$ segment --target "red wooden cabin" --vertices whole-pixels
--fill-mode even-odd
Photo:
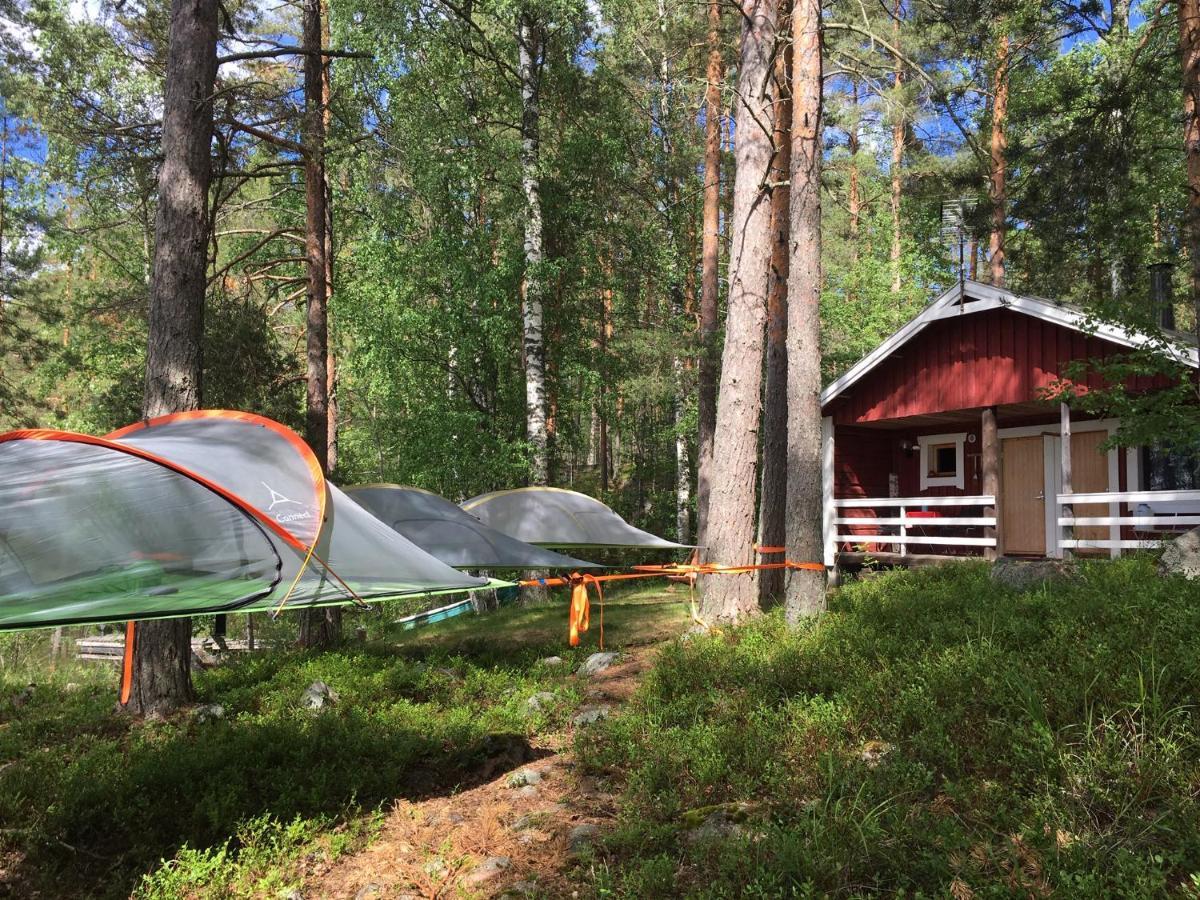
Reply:
[[[1084,314],[1070,307],[969,281],[952,288],[823,391],[826,566],[860,563],[866,558],[909,563],[950,555],[1061,556],[1064,551],[1120,553],[1122,549],[1156,544],[1160,530],[1200,523],[1200,465],[1142,448],[1100,450],[1100,445],[1119,425],[1115,420],[1073,419],[1067,406],[1044,400],[1044,390],[1066,377],[1068,362],[1113,356],[1147,344],[1147,337],[1107,325],[1087,333]],[[1198,365],[1196,347],[1182,340],[1173,350],[1193,369]],[[1132,387],[1146,391],[1162,385],[1145,377]]]

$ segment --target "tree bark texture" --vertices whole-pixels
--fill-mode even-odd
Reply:
[[[892,108],[892,148],[890,172],[890,206],[892,231],[890,252],[891,280],[891,294],[898,295],[901,289],[901,259],[902,253],[901,224],[902,177],[907,125],[902,95],[903,81],[903,60],[898,56],[894,59],[893,80],[894,98]],[[892,46],[900,50],[900,20],[902,12],[901,0],[893,0]]]
[[[790,176],[792,47],[790,40],[777,56],[775,67],[775,99],[774,154],[770,167],[772,247],[767,300],[766,361],[762,442],[762,469],[759,505],[759,545],[767,547],[784,546],[786,534],[788,412],[787,405],[787,301],[789,256],[790,194],[787,183]],[[785,581],[783,569],[759,571],[759,603],[782,598]],[[779,31],[786,34],[790,13],[790,0],[782,0]],[[762,562],[782,562],[784,553],[768,553],[759,555]]]
[[[787,535],[788,560],[820,563],[823,558],[822,536],[821,413],[820,401],[821,375],[819,301],[822,281],[820,219],[821,132],[822,128],[822,53],[820,0],[795,0],[792,12],[793,59],[790,230],[791,247],[788,287],[788,387],[789,413],[788,436]],[[825,575],[824,570],[788,569],[785,602],[785,614],[791,623],[825,609]]]
[[[1010,40],[1007,34],[1002,34],[997,45],[993,82],[991,145],[991,171],[989,185],[992,225],[989,245],[991,281],[994,286],[1003,286],[1005,279],[1005,252],[1007,217],[1007,145],[1006,124],[1009,88]]]
[[[1196,310],[1197,332],[1200,333],[1200,0],[1179,0],[1180,48],[1183,77],[1184,138],[1188,191],[1188,200],[1186,217],[1190,272],[1190,284],[1191,302]]]
[[[712,460],[706,539],[710,560],[725,565],[745,565],[754,563],[755,501],[763,362],[763,344],[769,269],[772,248],[770,191],[767,185],[772,152],[774,114],[772,73],[776,44],[777,0],[742,0],[743,25],[735,114],[737,127],[735,149],[736,170],[732,210],[728,306]],[[756,581],[752,574],[713,576],[702,579],[702,614],[707,622],[735,622],[758,612]]]
[[[521,148],[520,159],[521,179],[525,202],[524,245],[525,267],[523,299],[523,351],[526,387],[526,431],[531,450],[530,482],[534,485],[546,485],[549,473],[545,349],[543,333],[544,320],[543,231],[540,178],[540,128],[541,30],[530,11],[524,10],[519,14],[518,35],[518,72],[521,96]]]
[[[327,372],[327,444],[326,457],[328,469],[331,473],[337,468],[339,447],[339,421],[337,364],[331,325],[326,328],[328,333]],[[323,161],[323,174],[325,191],[325,232],[324,253],[325,259],[327,310],[332,305],[334,278],[332,180],[328,167]],[[321,95],[323,138],[328,136],[332,123],[331,92],[332,58],[323,58],[321,70]],[[321,47],[331,47],[332,39],[328,0],[321,0]]]
[[[158,176],[159,203],[156,215],[143,415],[147,418],[200,408],[202,401],[202,347],[209,229],[208,194],[211,180],[212,98],[215,80],[218,13],[217,0],[172,0],[162,128],[163,161]],[[191,700],[190,657],[191,619],[146,621],[137,623],[129,707],[135,714],[164,716]]]
[[[325,120],[324,59],[319,52],[322,45],[322,0],[305,0],[302,13],[303,41],[307,53],[304,59],[304,164],[306,195],[306,251],[308,283],[306,321],[307,399],[306,410],[306,439],[325,473],[329,473],[329,355],[327,294],[329,273],[327,255],[327,201],[324,156]],[[340,607],[303,610],[300,617],[299,644],[305,647],[328,647],[340,642],[342,614]]]
[[[720,36],[720,0],[709,0],[707,7],[709,53],[706,73],[704,183],[701,249],[702,271],[699,319],[700,355],[698,369],[697,405],[698,409],[697,460],[697,543],[705,545],[712,460],[713,435],[716,421],[718,362],[717,338],[719,319],[720,198],[721,132],[721,91],[724,74]]]

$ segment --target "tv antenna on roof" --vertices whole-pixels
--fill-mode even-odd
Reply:
[[[958,278],[961,285],[965,280],[966,269],[965,248],[967,242],[968,220],[976,209],[977,201],[969,197],[941,201],[941,221],[940,234],[948,246],[948,250],[953,254],[954,246],[952,241],[957,244]]]

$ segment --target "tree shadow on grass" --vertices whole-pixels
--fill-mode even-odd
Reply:
[[[168,723],[140,723],[96,712],[87,728],[72,722],[63,695],[49,696],[21,712],[19,721],[2,724],[28,728],[28,747],[0,776],[0,810],[8,820],[1,845],[19,850],[7,859],[0,853],[0,896],[128,896],[142,876],[185,845],[195,848],[219,847],[236,835],[241,824],[265,814],[285,822],[298,817],[336,817],[375,808],[398,798],[416,800],[455,793],[504,774],[540,756],[510,714],[471,694],[488,688],[450,670],[439,671],[388,652],[357,651],[351,654],[280,654],[211,674],[200,687],[205,698],[228,705],[227,720],[203,723],[187,713]],[[298,708],[299,692],[321,670],[342,697],[337,705],[315,713]]]

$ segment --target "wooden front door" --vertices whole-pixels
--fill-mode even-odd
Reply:
[[[1003,541],[1002,551],[1007,554],[1046,555],[1045,515],[1044,438],[1040,434],[1035,436],[1003,439],[1001,443],[1001,476],[999,500]]]
[[[1108,455],[1098,448],[1108,436],[1107,431],[1090,431],[1071,434],[1072,480],[1072,490],[1076,493],[1093,493],[1109,491]],[[1084,540],[1104,540],[1109,538],[1109,526],[1082,526],[1074,528],[1074,538]],[[1108,515],[1108,504],[1079,504],[1074,507],[1075,517]],[[1118,489],[1114,485],[1111,490]]]

